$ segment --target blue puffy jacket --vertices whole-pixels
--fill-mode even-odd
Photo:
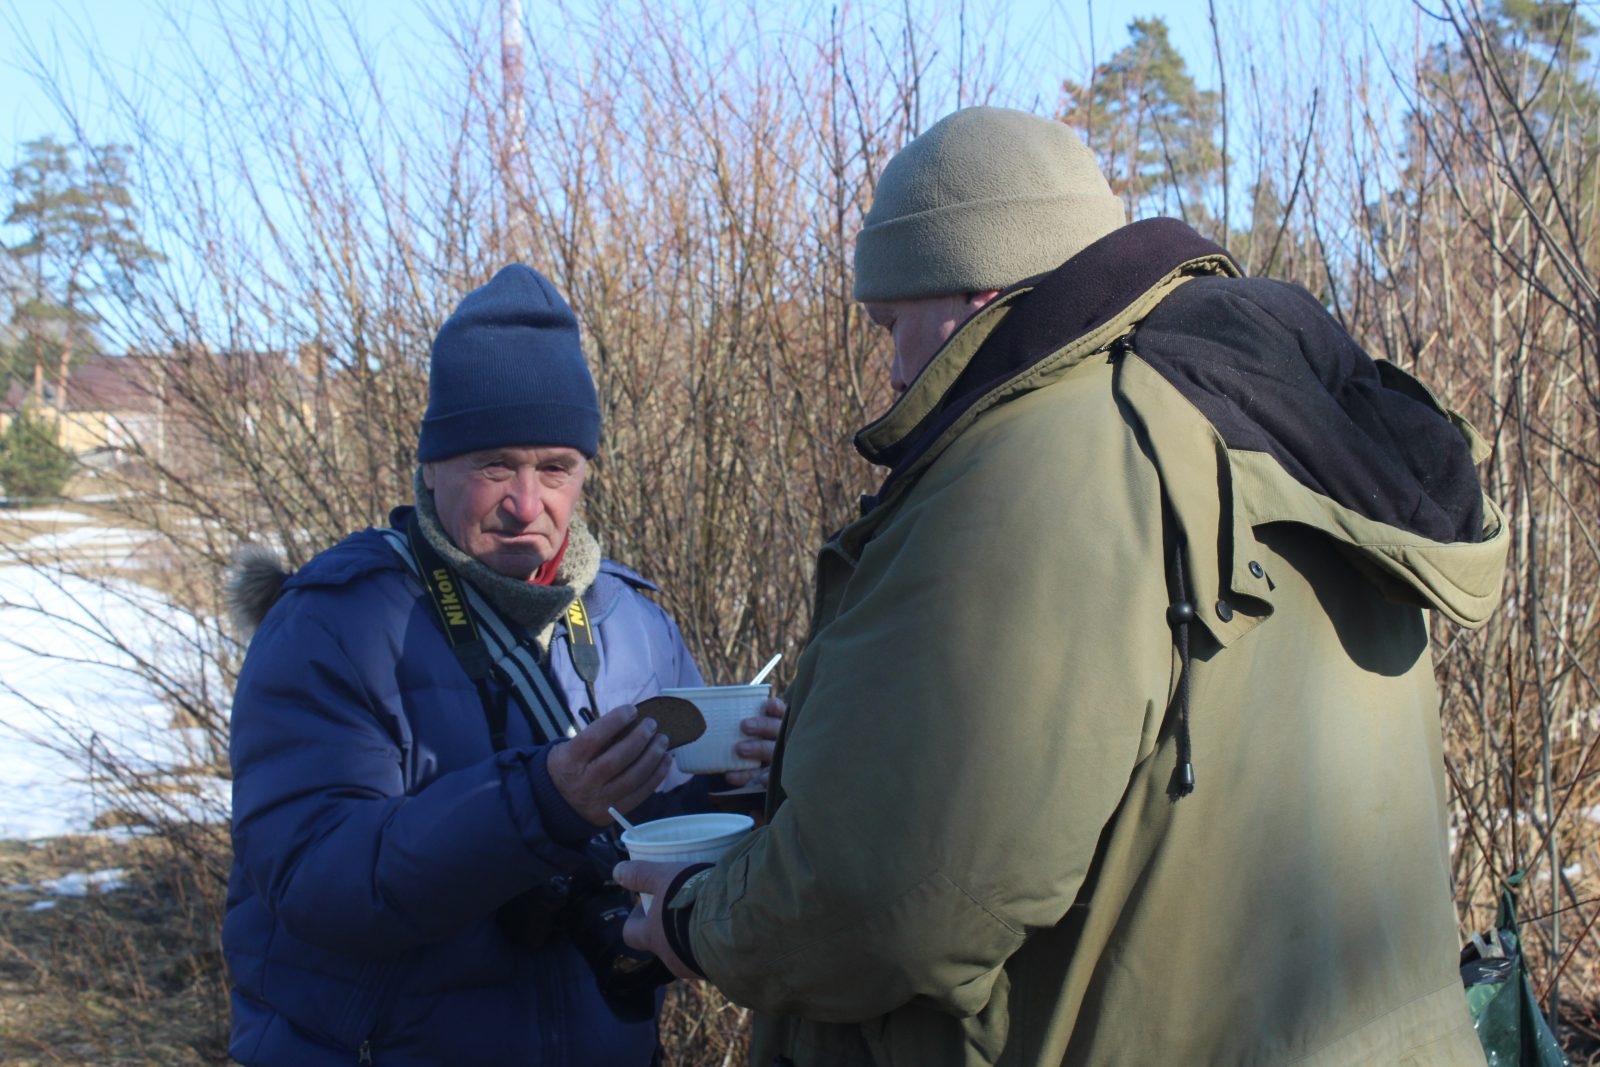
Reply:
[[[232,728],[234,857],[223,943],[234,986],[231,1055],[243,1064],[302,1067],[369,1062],[382,1067],[485,1065],[608,1067],[649,1064],[657,1041],[654,1022],[621,1023],[601,998],[589,966],[561,932],[536,951],[516,946],[498,929],[493,912],[506,901],[572,868],[594,830],[559,797],[522,715],[509,715],[507,749],[493,752],[481,697],[455,658],[426,594],[379,531],[367,529],[321,554],[289,578],[251,643],[237,683]],[[584,599],[602,657],[597,691],[602,710],[641,699],[665,687],[703,684],[671,617],[639,590],[656,588],[627,569],[606,560]],[[569,702],[588,703],[560,627],[550,649],[553,678]],[[701,804],[709,781],[703,778],[656,797],[646,818]]]

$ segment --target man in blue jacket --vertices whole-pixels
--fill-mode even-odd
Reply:
[[[675,622],[643,592],[657,587],[606,558],[576,511],[601,427],[595,389],[579,348],[576,318],[550,283],[532,268],[513,264],[466,297],[440,330],[431,352],[428,407],[419,436],[415,507],[395,510],[389,531],[358,532],[288,576],[257,556],[234,573],[234,614],[256,629],[237,684],[232,727],[234,857],[223,943],[234,986],[231,1055],[242,1064],[305,1067],[367,1063],[390,1067],[490,1064],[644,1067],[657,1057],[655,985],[638,979],[640,961],[618,956],[627,901],[605,884],[608,807],[650,818],[702,804],[712,781],[678,773],[653,720],[640,718],[633,704],[667,687],[703,684]],[[506,658],[492,667],[464,651],[452,612],[463,581],[489,605],[530,669],[519,687]],[[771,701],[740,749],[768,762],[783,706]],[[765,770],[726,776],[740,786]]]

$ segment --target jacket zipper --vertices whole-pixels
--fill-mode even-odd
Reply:
[[[374,1039],[384,1024],[401,981],[400,965],[392,962],[384,967],[376,977],[377,991],[370,1010],[370,1018],[367,1023],[368,1033],[358,1047],[358,1063],[363,1067],[371,1067],[375,1063],[374,1052]]]

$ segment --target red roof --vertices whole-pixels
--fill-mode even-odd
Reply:
[[[67,385],[67,401],[70,411],[102,411],[118,413],[146,413],[157,411],[157,397],[151,383],[152,377],[147,358],[127,356],[95,356],[71,371]]]

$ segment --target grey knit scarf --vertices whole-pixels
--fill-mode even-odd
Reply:
[[[579,515],[574,514],[570,522],[567,548],[559,566],[554,585],[542,586],[504,576],[469,556],[452,543],[442,528],[432,491],[425,486],[419,467],[413,481],[420,529],[429,543],[452,568],[481,592],[500,613],[535,635],[542,650],[547,649],[554,625],[574,599],[587,591],[598,573],[601,556],[600,546]]]

